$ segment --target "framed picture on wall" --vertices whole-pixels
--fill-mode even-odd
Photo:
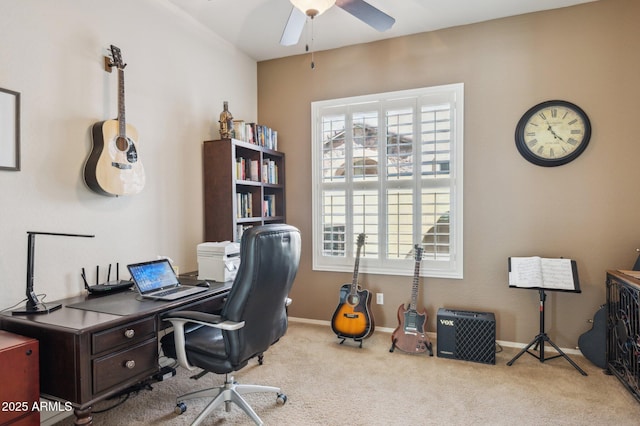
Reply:
[[[0,170],[20,171],[20,93],[6,89],[0,88]]]

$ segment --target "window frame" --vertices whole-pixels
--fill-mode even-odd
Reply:
[[[445,85],[312,102],[311,107],[312,141],[312,240],[313,254],[312,269],[318,271],[328,271],[349,272],[353,271],[355,256],[355,238],[352,219],[348,217],[350,206],[346,211],[345,256],[323,256],[323,221],[322,202],[323,190],[331,185],[324,182],[322,174],[323,158],[322,117],[330,109],[345,112],[345,128],[351,125],[350,107],[359,107],[368,103],[376,104],[379,111],[378,120],[378,128],[384,128],[384,113],[392,106],[413,102],[416,107],[415,115],[419,115],[419,108],[427,98],[436,100],[431,105],[442,104],[442,98],[451,105],[450,156],[448,182],[445,186],[450,190],[450,206],[449,219],[451,252],[449,260],[429,260],[422,258],[420,276],[463,279],[463,213],[464,83],[454,83]],[[386,241],[384,232],[379,232],[379,248],[380,258],[360,257],[359,272],[373,274],[413,276],[415,259],[386,259],[383,250]],[[378,229],[385,229],[388,215],[385,209],[381,207],[378,214]],[[377,139],[385,145],[377,147],[380,152],[386,151],[386,131],[380,131]],[[382,182],[379,186],[379,194],[384,194],[388,183],[383,172],[379,171]],[[419,171],[414,171],[413,187],[417,188],[416,181],[424,179]],[[413,139],[417,141],[420,126],[413,122]],[[360,186],[357,182],[349,182],[345,185],[352,191]],[[351,164],[352,158],[347,155],[344,164]],[[379,204],[383,204],[384,196],[379,196]],[[414,192],[413,199],[420,197],[419,193]],[[385,163],[379,161],[379,167],[386,167]],[[413,217],[417,215],[417,208],[414,208]],[[366,242],[362,252],[366,253]]]

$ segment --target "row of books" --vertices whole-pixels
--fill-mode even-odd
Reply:
[[[241,192],[236,193],[238,206],[237,218],[248,218],[253,217],[253,200],[252,193],[248,192],[243,193]],[[276,216],[276,196],[273,194],[265,194],[263,198],[262,209],[262,217],[271,217]]]
[[[241,157],[237,157],[236,162],[236,180],[246,180],[274,184],[278,184],[278,166],[275,161],[268,159],[264,159],[260,170],[258,160],[248,159]]]
[[[233,130],[232,137],[235,139],[265,147],[269,149],[276,150],[278,145],[277,140],[277,132],[267,126],[254,123],[247,123],[242,120],[233,120]]]
[[[250,192],[244,193],[238,192],[236,194],[237,200],[237,218],[247,218],[252,217],[252,195]]]

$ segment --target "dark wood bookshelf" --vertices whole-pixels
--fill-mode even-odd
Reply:
[[[204,214],[204,239],[209,242],[222,241],[239,241],[242,228],[271,223],[285,223],[285,157],[283,153],[254,144],[234,139],[209,140],[203,143]],[[240,159],[244,159],[244,166],[238,166]],[[252,161],[254,170],[252,177],[251,168]]]

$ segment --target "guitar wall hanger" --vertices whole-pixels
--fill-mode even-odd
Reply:
[[[104,68],[106,72],[111,73],[112,73],[112,68],[117,65],[113,62],[113,59],[109,56],[104,56]],[[123,64],[121,68],[124,69],[127,65],[128,64]]]

